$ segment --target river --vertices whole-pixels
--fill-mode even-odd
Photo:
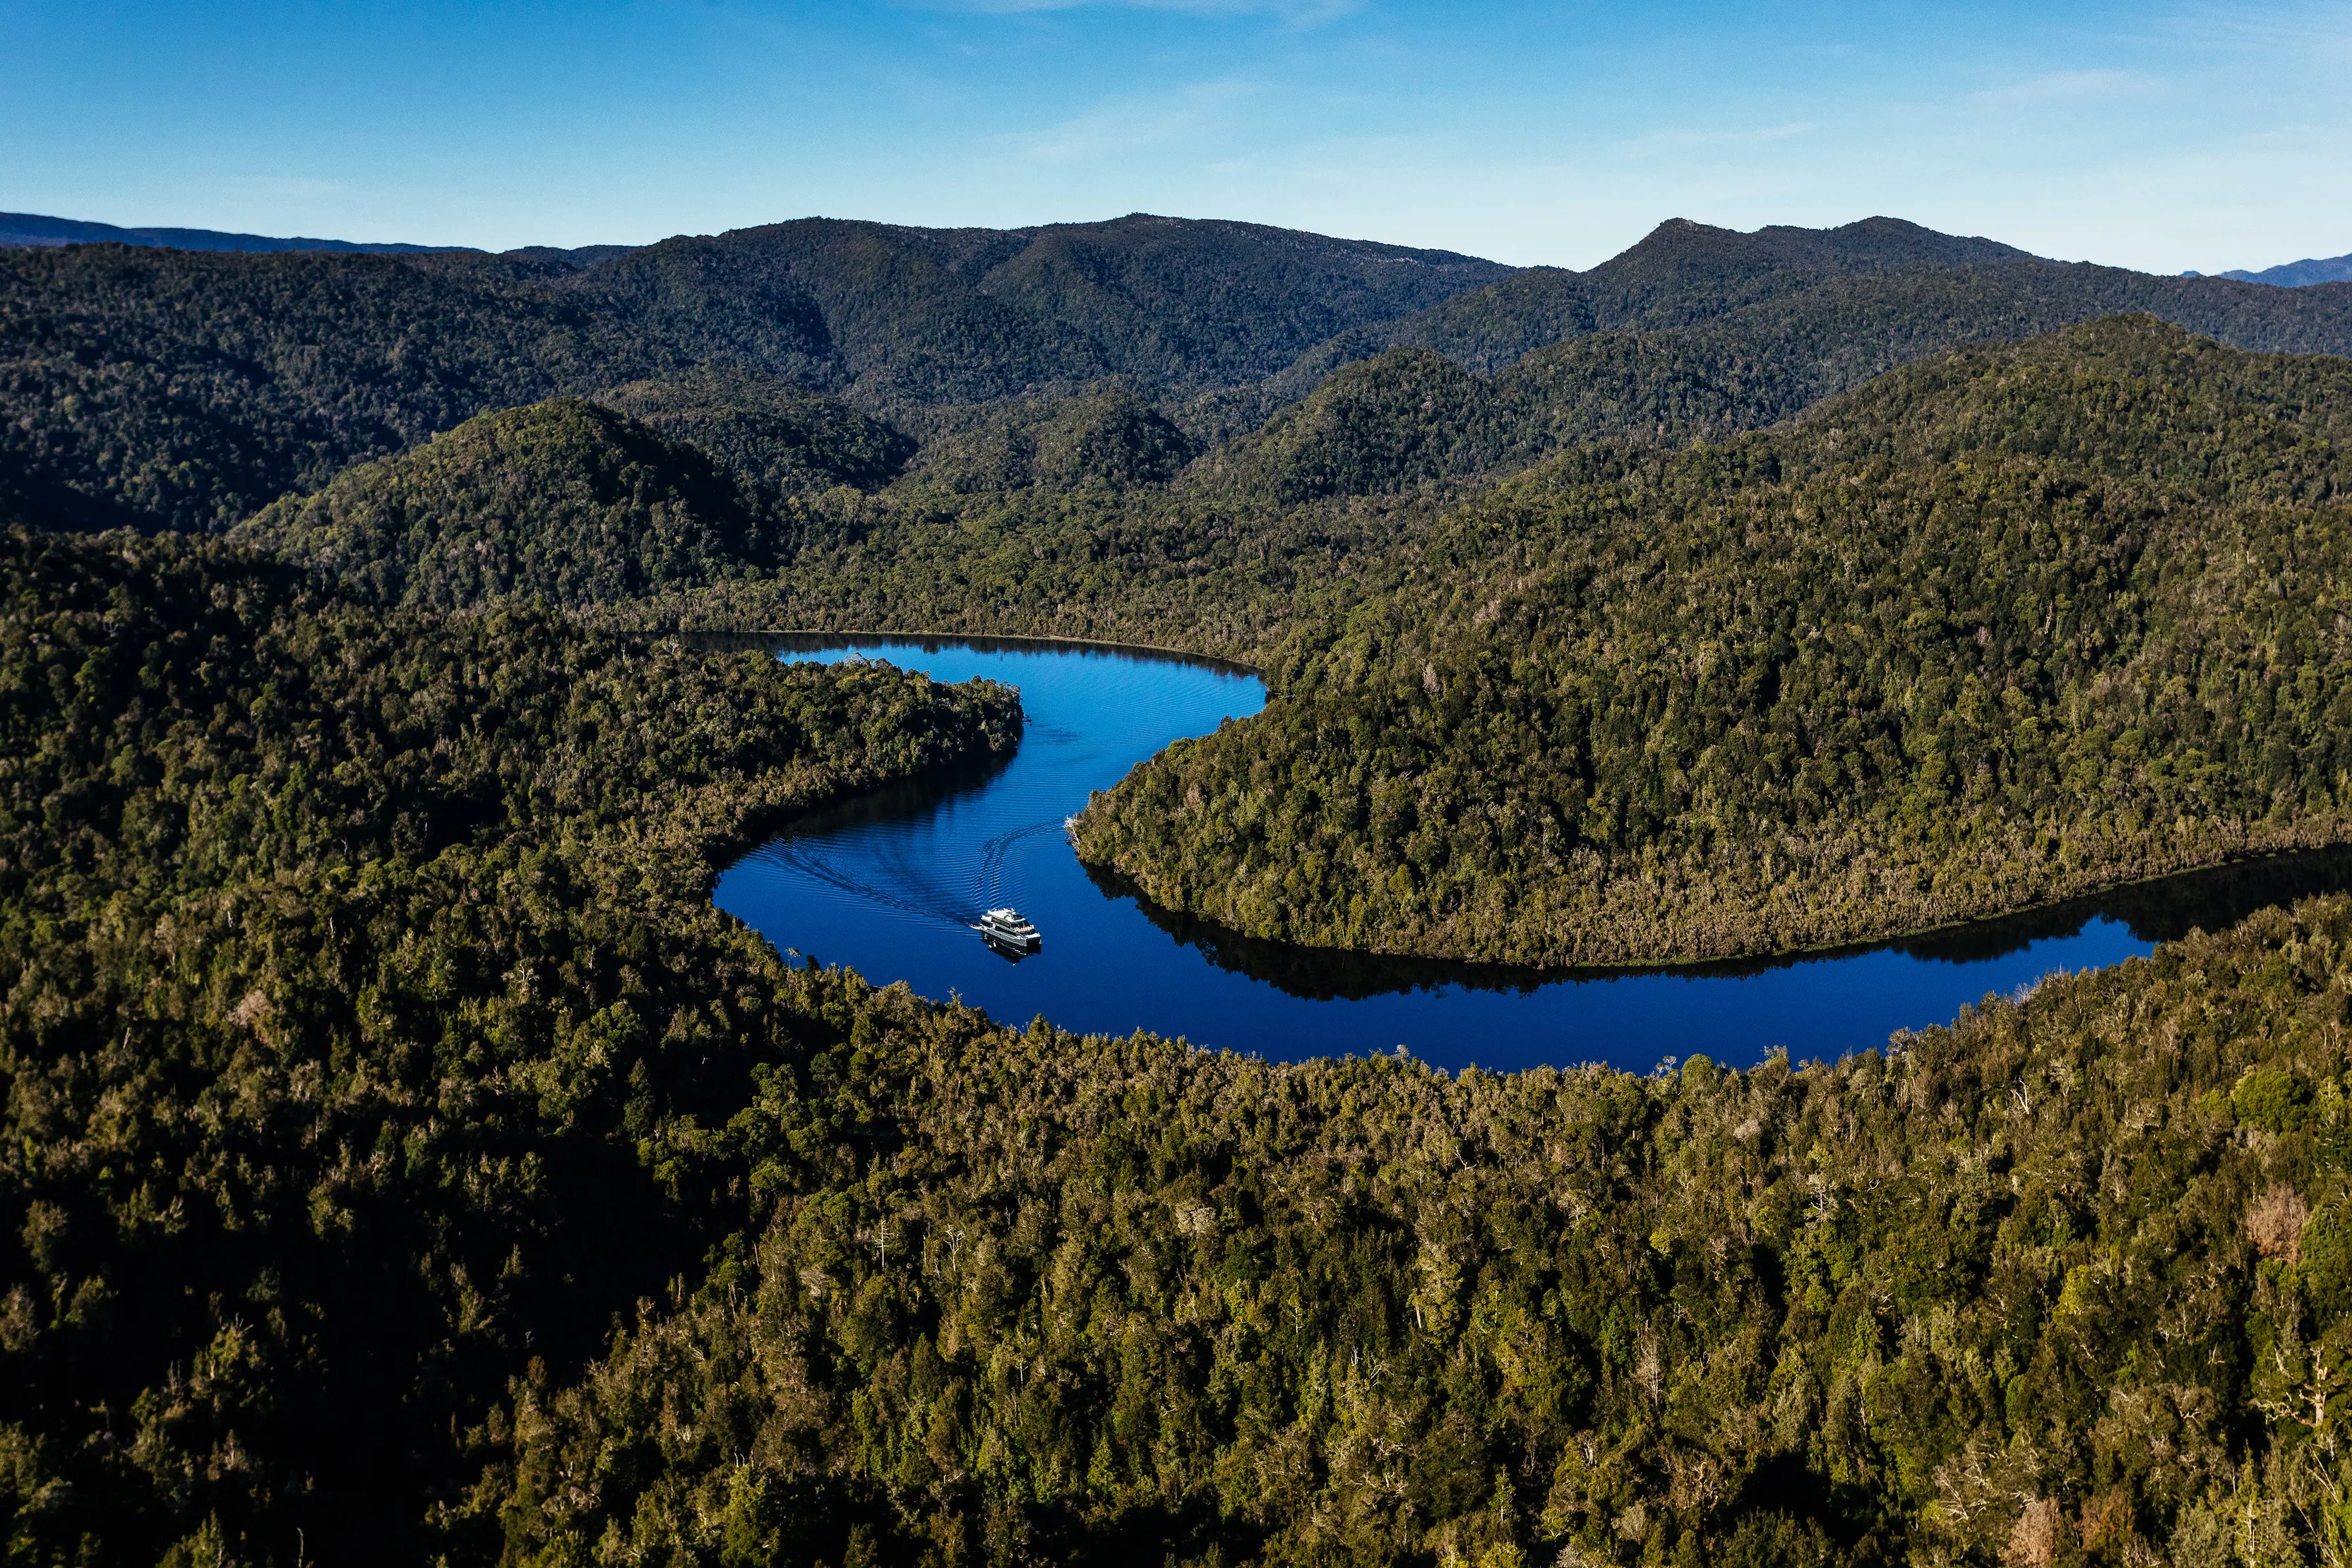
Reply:
[[[1884,1045],[1895,1031],[1949,1021],[1964,1006],[2033,985],[2051,974],[2116,964],[2199,925],[2216,930],[2266,904],[2352,884],[2352,851],[2293,856],[2176,877],[2060,907],[1891,944],[1770,962],[1615,973],[1542,972],[1328,953],[1242,938],[1158,911],[1079,863],[1061,832],[1062,820],[1170,742],[1258,711],[1265,693],[1255,675],[1212,662],[1067,644],[871,637],[775,639],[781,658],[880,658],[953,683],[982,675],[1020,686],[1028,726],[1013,758],[988,771],[888,790],[814,815],[721,873],[714,902],[803,960],[850,965],[876,985],[904,979],[924,996],[958,997],[1003,1023],[1040,1015],[1070,1030],[1123,1034],[1139,1030],[1279,1060],[1403,1050],[1448,1070],[1604,1062],[1635,1071],[1696,1053],[1744,1067],[1781,1048],[1801,1061]],[[1039,926],[1043,950],[1016,962],[997,954],[971,928],[985,907],[1013,904]]]

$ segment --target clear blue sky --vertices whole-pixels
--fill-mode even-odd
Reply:
[[[1408,5],[1388,0],[971,0],[828,5],[718,0],[437,5],[0,1],[0,207],[102,220],[481,246],[636,241],[818,214],[921,224],[1011,225],[1145,212],[1224,216],[1468,251],[1517,263],[1594,264],[1675,214],[1743,228],[1890,214],[2055,255],[2177,272],[2352,252],[2352,4],[1826,4]]]

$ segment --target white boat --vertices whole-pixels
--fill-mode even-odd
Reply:
[[[1040,950],[1042,944],[1040,936],[1034,925],[1009,907],[986,910],[976,928],[991,945],[1019,954],[1034,954]]]

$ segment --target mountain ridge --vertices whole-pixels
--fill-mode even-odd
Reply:
[[[557,286],[712,354],[754,354],[739,325],[718,320],[730,291],[757,297],[793,336],[788,350],[812,386],[878,403],[979,401],[1122,374],[1176,392],[1265,377],[1355,320],[1421,308],[1446,294],[1507,276],[1513,268],[1472,256],[1213,219],[1175,219],[1140,213],[1108,221],[1010,230],[917,228],[856,220],[809,217],[705,236],[676,236],[565,277]]]
[[[402,242],[358,242],[302,236],[270,236],[230,231],[170,226],[125,227],[101,223],[22,213],[0,213],[0,249],[99,243],[188,250],[262,253],[301,251],[353,254],[434,254],[474,249],[467,246],[440,246]]]
[[[1145,216],[1019,234],[811,220],[607,254],[541,250],[397,255],[198,252],[94,244],[0,251],[0,517],[40,527],[225,528],[285,494],[316,490],[344,467],[404,449],[485,411],[711,371],[845,395],[870,413],[1045,394],[1123,376],[1159,394],[1266,373],[1338,329],[1412,309],[1509,269],[1475,258],[1238,225]]]
[[[2284,290],[2222,279],[2167,278],[2034,257],[2012,246],[1879,216],[1823,231],[1777,225],[1746,233],[1671,219],[1620,256],[1580,274],[1235,222],[1134,215],[1016,230],[936,229],[818,217],[641,246],[404,254],[194,252],[103,245],[0,251],[0,518],[45,527],[226,528],[286,495],[315,492],[345,467],[402,451],[490,409],[703,377],[741,387],[748,404],[826,394],[907,434],[1119,384],[1182,430],[1181,443],[1129,427],[1152,454],[1104,471],[1161,476],[1180,444],[1221,454],[1349,366],[1397,349],[1431,350],[1497,383],[1454,382],[1433,420],[1482,423],[1486,434],[1339,465],[1313,485],[1396,486],[1517,465],[1576,441],[1646,429],[1660,439],[1756,427],[1902,362],[1972,342],[2012,341],[2117,310],[2146,310],[2243,349],[2352,353],[2352,285]],[[754,471],[751,430],[769,429],[791,449],[801,415],[719,420],[706,396],[695,419]],[[1567,346],[1609,333],[1646,335],[1580,350]]]
[[[1838,945],[1988,915],[2234,855],[2352,838],[2352,810],[2326,760],[2351,741],[2352,679],[2326,608],[2352,574],[2339,474],[2352,442],[2352,361],[2233,350],[2141,315],[1906,366],[1759,433],[1669,451],[1607,444],[1569,453],[1465,505],[1350,606],[1303,622],[1274,670],[1265,713],[1155,758],[1080,819],[1080,851],[1172,907],[1254,936],[1386,952],[1549,965],[1688,962]],[[2239,714],[2260,711],[2266,738],[2252,749]]]
[[[2307,258],[2255,271],[2234,269],[2217,275],[2233,280],[2294,287],[2307,287],[2323,283],[2352,281],[2352,254],[2326,258]]]
[[[1,1481],[12,1562],[105,1565],[1146,1563],[1604,1568],[2273,1568],[2343,1555],[2352,1342],[2352,901],[2336,895],[2011,993],[1834,1063],[1715,1062],[1703,1022],[1655,1041],[1658,1070],[1439,1071],[1402,1051],[1282,1064],[1182,1041],[1014,1026],[778,948],[710,902],[719,871],[823,801],[1004,759],[1024,730],[1017,690],[675,633],[776,626],[1091,636],[1247,658],[1268,678],[1265,710],[1163,750],[1073,824],[1087,861],[1129,868],[1144,896],[1276,940],[1549,965],[1801,949],[2309,841],[2352,840],[2352,356],[2253,353],[2113,306],[2140,298],[2243,342],[2344,345],[2352,285],[2291,290],[2066,267],[1890,222],[1742,235],[1677,222],[1593,274],[1499,276],[1304,235],[1135,217],[1045,235],[818,222],[615,254],[224,255],[100,245],[0,255],[0,514],[79,530],[0,528],[0,1102]],[[1447,317],[1460,355],[1402,341],[1307,372],[1299,356],[1492,287]]]
[[[2021,309],[2047,298],[2073,298],[2074,319],[2132,309],[2157,309],[2194,330],[2230,332],[2229,319],[2250,308],[2242,299],[2233,306],[2231,287],[2243,278],[2167,277],[2095,264],[2055,262],[1993,240],[1947,235],[1899,220],[1876,217],[1827,231],[1769,227],[1748,235],[1677,219],[1662,223],[1633,247],[1584,272],[1537,267],[1454,297],[1414,315],[1364,328],[1318,345],[1274,378],[1290,396],[1301,395],[1342,363],[1397,347],[1432,348],[1478,371],[1499,371],[1528,352],[1578,336],[1612,329],[1663,329],[1700,325],[1737,311],[1826,288],[1852,293],[1895,277],[1965,278],[1972,289],[2005,288]],[[2251,348],[2294,350],[2306,345],[2283,340],[2242,343]],[[2352,350],[2352,333],[2343,334],[2341,347],[2317,352]],[[2043,318],[2038,330],[2065,324]]]

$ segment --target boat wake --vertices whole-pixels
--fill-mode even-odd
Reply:
[[[1000,831],[980,841],[974,864],[969,844],[909,843],[882,851],[870,840],[855,846],[842,846],[843,860],[835,859],[833,843],[822,837],[788,838],[768,845],[754,857],[762,863],[861,900],[924,921],[975,928],[985,910],[1003,903],[1008,862],[1024,841],[1055,831],[1056,823],[1047,821]],[[968,880],[959,887],[953,871],[957,862],[973,865]]]
[[[981,908],[912,864],[861,854],[856,862],[861,875],[838,865],[824,853],[826,846],[818,842],[787,840],[768,847],[757,857],[761,862],[821,883],[855,897],[924,921],[971,927]],[[872,875],[877,870],[890,873],[887,881]]]
[[[1011,852],[1021,842],[1054,830],[1055,823],[1048,821],[1024,826],[993,835],[982,842],[979,866],[974,878],[978,904],[983,909],[997,902],[1003,890],[1003,870]]]

